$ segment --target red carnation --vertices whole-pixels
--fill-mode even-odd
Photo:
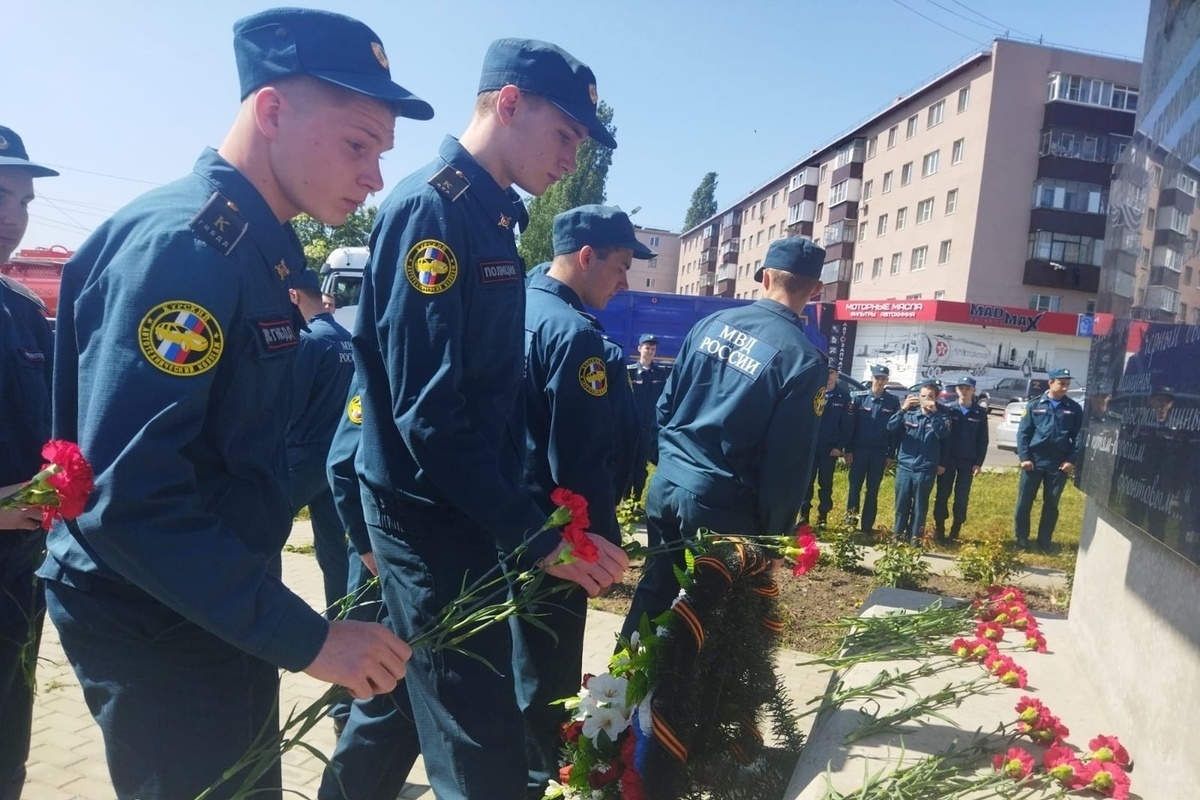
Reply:
[[[583,722],[579,720],[564,723],[561,727],[561,738],[567,745],[574,746],[577,742],[582,732]]]
[[[570,553],[574,558],[591,563],[596,563],[599,559],[599,550],[586,532],[590,524],[587,511],[587,501],[583,496],[563,487],[556,487],[551,494],[551,500],[557,505],[568,510],[571,519],[562,526],[562,537],[571,545]]]
[[[1004,637],[1004,630],[1003,626],[995,622],[982,622],[977,627],[975,632],[978,637],[993,641],[1002,641]]]
[[[1115,736],[1100,735],[1089,741],[1090,757],[1095,760],[1102,762],[1113,762],[1122,767],[1128,769],[1131,765],[1131,759],[1126,749]]]
[[[1070,747],[1062,746],[1052,746],[1044,753],[1043,764],[1048,774],[1065,788],[1069,790],[1078,788],[1082,786],[1080,777],[1083,769],[1083,765]]]
[[[635,765],[636,739],[635,735],[626,735],[623,740],[620,753],[620,759],[623,766],[620,783],[622,800],[646,800],[646,795],[641,781],[641,777]]]
[[[76,444],[59,440],[52,440],[43,447],[42,454],[48,461],[36,475],[12,494],[0,499],[0,507],[40,508],[42,512],[42,526],[48,530],[55,519],[73,520],[84,511],[90,494],[94,487],[93,471]]]
[[[820,551],[815,538],[806,524],[799,530],[796,541],[796,546],[800,552],[796,557],[796,564],[793,570],[793,576],[800,576],[811,570],[819,560]]]
[[[560,784],[566,786],[569,782],[573,765],[569,764],[560,767],[558,779]]]
[[[1130,779],[1123,769],[1115,763],[1093,760],[1084,764],[1079,776],[1081,786],[1099,792],[1102,796],[1125,800],[1129,799]]]
[[[1014,747],[1009,749],[1006,754],[998,754],[994,756],[993,763],[994,767],[1006,777],[1015,780],[1022,780],[1030,775],[1034,767],[1034,760],[1031,754],[1021,748]]]
[[[590,787],[594,789],[603,789],[616,782],[621,775],[621,770],[618,762],[600,762],[593,766],[588,775],[588,782]]]

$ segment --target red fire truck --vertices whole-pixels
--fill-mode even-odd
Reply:
[[[60,245],[46,248],[20,249],[9,262],[0,264],[0,273],[17,281],[27,287],[40,297],[48,310],[48,315],[52,320],[56,315],[60,284],[63,266],[73,253]]]

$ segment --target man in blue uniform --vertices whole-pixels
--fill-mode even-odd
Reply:
[[[634,467],[633,496],[640,501],[644,489],[649,463],[658,464],[658,433],[657,404],[662,393],[669,370],[664,366],[653,361],[657,352],[658,340],[653,334],[647,333],[639,337],[637,361],[627,367],[629,381],[632,387],[638,414],[638,431],[639,453]]]
[[[340,521],[326,473],[326,464],[333,437],[343,410],[354,369],[350,335],[324,307],[316,272],[303,267],[295,272],[289,293],[308,328],[301,332],[294,369],[291,416],[286,437],[289,468],[291,508],[294,515],[307,505],[313,532],[315,555],[323,576],[326,613],[331,619],[337,615],[335,605],[346,593],[349,570],[345,530]]]
[[[1083,414],[1081,406],[1067,395],[1072,377],[1070,369],[1058,368],[1049,373],[1049,386],[1044,394],[1028,403],[1017,432],[1018,455],[1022,469],[1014,521],[1017,546],[1028,550],[1032,507],[1039,488],[1043,486],[1042,497],[1043,503],[1037,535],[1037,546],[1043,552],[1049,552],[1054,529],[1057,522],[1060,497],[1075,468]]]
[[[692,538],[700,527],[727,534],[781,535],[793,532],[804,486],[810,482],[813,454],[825,401],[826,359],[806,337],[800,315],[813,291],[818,289],[825,251],[808,239],[796,237],[773,241],[754,279],[763,284],[764,299],[747,306],[721,311],[698,322],[686,338],[659,401],[660,459],[647,499],[648,535],[650,545]],[[666,610],[680,590],[672,568],[685,566],[682,552],[649,557],[622,631],[627,637],[638,628],[644,613],[652,619]]]
[[[535,274],[528,279],[525,321],[526,349],[524,399],[526,429],[525,486],[547,516],[555,508],[550,492],[561,486],[586,497],[592,530],[619,547],[620,533],[616,518],[616,447],[621,437],[612,394],[631,392],[624,374],[610,372],[609,348],[583,306],[602,310],[616,293],[628,289],[626,274],[634,259],[651,259],[655,254],[638,241],[628,216],[616,208],[587,204],[556,215],[553,224],[554,258],[546,274]],[[542,798],[551,777],[557,777],[561,725],[569,719],[564,707],[550,704],[577,691],[582,670],[583,638],[587,596],[577,589],[558,595],[539,609],[538,625],[522,618],[512,621],[517,697],[525,718],[526,753],[529,773],[527,797]]]
[[[852,408],[855,428],[850,445],[846,452],[846,461],[850,465],[847,507],[847,521],[852,522],[857,516],[860,530],[869,535],[874,533],[879,489],[885,469],[893,462],[896,452],[897,436],[887,428],[889,420],[900,408],[900,400],[885,390],[890,374],[889,368],[883,365],[873,365],[871,389],[852,395]],[[858,517],[859,503],[864,481],[866,485],[861,517]]]
[[[576,147],[589,136],[610,148],[616,143],[596,117],[597,85],[590,69],[556,46],[531,40],[501,39],[486,53],[474,115],[461,140],[446,138],[435,161],[403,180],[381,207],[371,243],[354,340],[356,371],[364,401],[360,466],[364,511],[391,623],[399,634],[411,638],[468,584],[495,566],[497,550],[513,552],[545,523],[545,509],[520,486],[524,440],[519,401],[523,377],[524,271],[513,234],[527,218],[515,185],[536,196],[576,166]],[[480,659],[454,652],[415,654],[406,679],[430,784],[439,798],[523,799],[526,785],[523,726],[510,673],[511,637],[508,626],[492,626],[463,644]],[[522,557],[530,565],[543,561],[551,575],[578,583],[592,595],[620,577],[628,560],[621,549],[593,533],[600,555],[598,562],[555,563],[567,545],[556,529],[530,539]],[[353,748],[364,721],[354,708],[338,748]],[[394,798],[402,786],[380,786],[372,796]]]
[[[948,536],[952,540],[956,540],[966,519],[973,478],[981,471],[989,443],[988,412],[975,401],[976,379],[970,375],[962,377],[954,386],[959,402],[947,409],[951,428],[945,471],[937,477],[934,507],[935,534],[938,541],[944,541],[946,534],[945,525],[949,512],[949,496],[954,493],[952,525]]]
[[[814,457],[812,481],[807,485],[801,512],[802,523],[808,524],[812,505],[814,483],[819,484],[818,514],[817,526],[826,526],[827,516],[833,505],[832,495],[833,477],[837,459],[844,455],[854,431],[854,418],[849,394],[838,387],[839,370],[831,366],[828,370],[825,394],[825,405],[820,425]]]
[[[44,548],[40,510],[0,509],[0,738],[0,800],[16,800],[21,796],[29,747],[33,694],[33,676],[43,620],[44,602],[41,588],[33,576]],[[50,437],[50,405],[52,340],[42,301],[25,286],[0,274],[0,410],[0,496],[8,496],[42,467],[41,448]],[[6,263],[24,235],[29,219],[29,205],[34,199],[33,179],[59,175],[56,171],[30,161],[21,137],[9,128],[0,125],[0,263]]]
[[[937,402],[940,387],[936,381],[930,380],[920,385],[918,396],[910,395],[888,422],[888,430],[899,436],[898,461],[895,483],[895,521],[893,529],[895,540],[901,543],[911,543],[919,537],[927,515],[929,498],[936,477],[943,473],[950,428],[947,414],[941,410]]]
[[[77,441],[96,471],[96,487],[87,511],[73,523],[53,528],[43,569],[49,611],[103,735],[116,797],[144,800],[196,797],[277,723],[278,669],[297,670],[347,687],[358,697],[391,690],[403,675],[410,648],[382,624],[327,620],[282,584],[280,553],[291,526],[284,431],[291,411],[292,371],[301,323],[287,294],[291,272],[305,268],[304,254],[288,220],[301,212],[335,226],[382,185],[378,159],[391,147],[396,115],[431,118],[431,107],[391,81],[385,49],[370,28],[348,17],[314,10],[276,9],[236,22],[234,42],[243,102],[221,149],[204,151],[190,176],[141,197],[99,227],[64,269],[55,356],[54,415],[56,437]],[[257,796],[282,797],[279,763],[256,782]],[[212,795],[227,798],[241,776]]]

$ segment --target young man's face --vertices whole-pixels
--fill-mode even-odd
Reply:
[[[972,404],[977,388],[969,385],[959,384],[955,388],[960,404],[964,406],[968,406]]]
[[[628,290],[627,273],[632,263],[632,248],[616,248],[610,251],[608,257],[602,260],[598,258],[596,252],[589,247],[590,255],[587,265],[581,299],[585,304],[601,311],[618,292]]]
[[[385,104],[348,90],[334,93],[306,90],[302,85],[283,88],[278,133],[271,151],[273,167],[286,201],[295,208],[328,225],[340,225],[365,202],[370,194],[382,190],[383,182],[379,165],[382,154],[394,146],[395,115]]]
[[[872,387],[875,394],[879,394],[883,393],[888,382],[889,376],[883,375],[872,377]]]
[[[34,198],[32,175],[26,170],[19,167],[0,167],[0,262],[6,262],[18,246],[26,231],[29,219],[28,205]]]
[[[831,391],[836,387],[838,378],[838,372],[832,369],[827,371],[827,379],[826,390]]]
[[[927,400],[936,401],[939,393],[937,387],[926,385],[920,388],[919,393],[920,399]]]
[[[1065,396],[1070,387],[1071,382],[1071,378],[1058,378],[1050,380],[1048,385],[1049,393],[1057,399]]]
[[[656,356],[657,350],[657,344],[653,342],[646,342],[648,343],[643,343],[638,346],[638,351],[643,360],[647,361],[651,360]]]
[[[579,145],[588,138],[587,129],[552,103],[540,97],[522,94],[518,101],[518,109],[513,118],[513,151],[510,155],[511,181],[534,196],[539,196],[565,175],[574,171],[577,165],[576,155]]]

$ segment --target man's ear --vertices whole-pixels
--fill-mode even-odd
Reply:
[[[503,87],[499,92],[496,99],[495,115],[501,125],[506,126],[511,125],[516,114],[517,110],[523,99],[521,90],[515,86],[510,84]]]

